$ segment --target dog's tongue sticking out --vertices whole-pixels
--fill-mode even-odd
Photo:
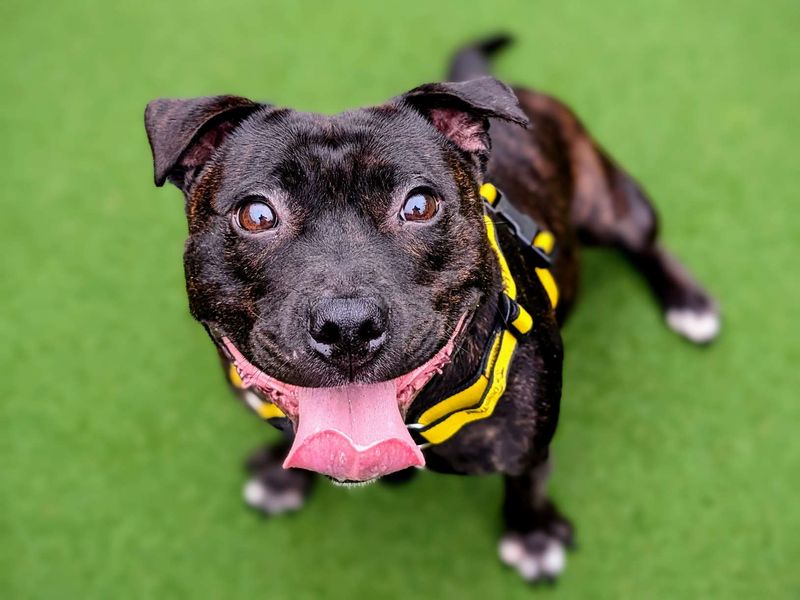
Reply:
[[[323,473],[341,481],[349,480],[364,481],[413,466],[423,466],[425,462],[422,454],[408,432],[398,406],[396,382],[389,381],[382,383],[325,388],[297,388],[298,427],[293,445],[284,463],[284,468],[296,467]]]
[[[301,468],[325,474],[341,481],[365,481],[413,466],[425,466],[424,456],[409,434],[402,414],[427,382],[447,364],[454,349],[455,340],[465,323],[466,313],[461,318],[447,343],[430,359],[410,372],[389,381],[371,384],[352,384],[339,387],[319,388],[302,387],[284,383],[267,375],[248,361],[226,336],[222,341],[246,387],[259,388],[281,408],[294,423],[296,431],[293,444],[284,463],[284,468]]]

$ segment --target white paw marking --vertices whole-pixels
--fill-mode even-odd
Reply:
[[[700,311],[683,308],[672,308],[667,311],[665,316],[668,326],[677,333],[696,343],[707,343],[714,339],[719,333],[721,324],[720,315],[716,309],[711,308]]]
[[[507,533],[501,539],[498,546],[499,559],[506,565],[516,569],[523,578],[528,581],[534,581],[542,577],[555,577],[564,571],[566,564],[566,551],[563,543],[553,537],[549,539],[543,551],[534,552],[525,547],[524,541],[521,535],[514,533]]]
[[[270,515],[275,515],[288,512],[295,511],[301,508],[304,502],[304,497],[299,491],[295,490],[276,491],[270,488],[259,479],[253,478],[246,483],[243,490],[243,494],[245,502],[252,507],[260,510]]]
[[[560,542],[553,540],[548,546],[541,560],[542,571],[547,574],[553,576],[560,574],[564,569],[566,565],[566,553],[564,547]]]
[[[537,579],[542,571],[539,564],[538,560],[533,556],[526,555],[516,566],[516,568],[520,575],[527,581],[533,581]]]
[[[524,557],[525,551],[522,541],[518,536],[511,534],[506,534],[500,540],[498,549],[500,560],[505,564],[509,566],[513,566],[520,563]]]

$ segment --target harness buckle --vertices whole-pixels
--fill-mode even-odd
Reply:
[[[498,314],[505,328],[512,332],[519,341],[527,336],[531,330],[532,322],[531,317],[523,307],[504,292],[499,294],[498,303]]]
[[[406,424],[406,426],[412,439],[420,449],[424,449],[430,446],[430,442],[423,436],[421,432],[426,427],[420,423],[409,423],[411,424]]]

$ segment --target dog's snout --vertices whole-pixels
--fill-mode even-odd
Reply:
[[[387,310],[384,304],[375,298],[365,298],[336,298],[322,299],[311,308],[308,323],[309,344],[317,352],[333,362],[351,368],[370,359],[382,346],[386,338]]]

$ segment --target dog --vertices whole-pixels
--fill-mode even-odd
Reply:
[[[422,85],[383,104],[330,116],[309,114],[233,96],[153,100],[145,110],[145,125],[152,151],[156,186],[170,181],[183,192],[189,232],[183,259],[191,314],[209,331],[235,392],[263,418],[286,432],[285,442],[256,452],[247,462],[246,501],[269,515],[299,509],[310,492],[317,472],[342,485],[357,485],[377,479],[403,480],[421,466],[437,472],[464,474],[501,473],[506,483],[499,557],[528,581],[550,580],[561,573],[574,529],[546,494],[550,445],[557,424],[562,384],[562,342],[560,330],[576,298],[581,246],[618,247],[649,285],[670,328],[694,343],[710,342],[721,328],[718,305],[659,242],[656,213],[641,186],[601,148],[567,106],[544,93],[506,85],[489,75],[490,57],[510,42],[507,36],[495,36],[460,49],[453,58],[447,82]]]

